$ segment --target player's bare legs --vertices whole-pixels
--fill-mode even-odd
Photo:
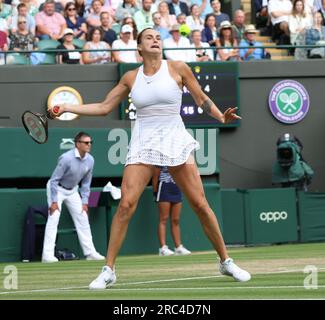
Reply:
[[[206,199],[202,183],[198,169],[192,157],[190,157],[189,161],[186,163],[176,167],[169,167],[169,171],[178,186],[186,196],[193,210],[196,212],[206,234],[210,240],[221,259],[219,267],[220,272],[224,275],[232,276],[237,281],[247,281],[251,279],[251,275],[246,271],[237,266],[229,256],[220,230],[216,216],[210,207]]]
[[[186,196],[192,208],[196,213],[203,227],[204,231],[212,243],[222,261],[223,261],[229,258],[218,223],[217,218],[207,202],[198,169],[194,161],[187,161],[189,162],[175,167],[169,167],[168,169],[177,185]]]
[[[122,196],[119,205],[113,218],[110,235],[109,243],[107,252],[106,263],[98,277],[89,284],[89,289],[93,290],[104,289],[112,285],[116,282],[116,277],[114,269],[115,261],[122,244],[125,238],[129,223],[136,209],[140,197],[151,178],[153,173],[153,166],[138,164],[140,165],[129,165],[125,168],[121,187],[122,191]]]
[[[107,266],[113,269],[116,257],[125,238],[129,222],[135,211],[140,197],[151,178],[153,173],[153,166],[139,164],[134,165],[129,165],[125,168],[121,187],[122,195],[119,205],[113,218],[110,235],[109,243],[107,253]]]

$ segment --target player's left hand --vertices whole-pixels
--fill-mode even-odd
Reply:
[[[222,123],[226,124],[229,123],[238,119],[242,119],[241,117],[236,114],[236,112],[238,108],[236,107],[234,108],[229,108],[225,111],[223,115],[224,117],[224,122]]]

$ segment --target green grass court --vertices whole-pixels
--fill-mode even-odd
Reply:
[[[246,283],[235,282],[229,277],[221,276],[216,266],[216,256],[214,252],[195,252],[189,256],[161,257],[157,255],[127,256],[119,256],[116,266],[118,281],[111,289],[100,291],[88,291],[88,285],[98,274],[103,263],[83,260],[79,261],[61,262],[54,264],[28,263],[0,263],[0,300],[13,299],[105,299],[113,300],[118,299],[156,299],[165,300],[184,299],[188,300],[197,299],[325,299],[325,243],[315,243],[313,244],[302,244],[280,245],[240,248],[229,248],[230,254],[241,267],[245,268],[252,273],[252,280]],[[18,269],[18,290],[5,290],[4,281],[8,274],[4,273],[5,267],[13,264]],[[304,273],[304,269],[308,264],[317,267],[317,289],[305,289],[304,280],[309,274]]]

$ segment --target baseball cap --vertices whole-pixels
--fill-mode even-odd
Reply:
[[[133,31],[133,29],[130,25],[126,24],[124,25],[123,25],[121,29],[121,33],[129,33],[127,32],[132,33]]]
[[[63,33],[64,36],[70,34],[72,34],[73,36],[74,33],[72,29],[68,28],[67,27],[64,31],[64,35]]]

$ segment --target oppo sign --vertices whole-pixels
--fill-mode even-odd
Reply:
[[[285,211],[280,211],[282,212],[276,211],[274,212],[264,212],[260,213],[259,217],[261,221],[269,223],[270,222],[276,222],[279,220],[286,220],[288,217],[288,213]]]

